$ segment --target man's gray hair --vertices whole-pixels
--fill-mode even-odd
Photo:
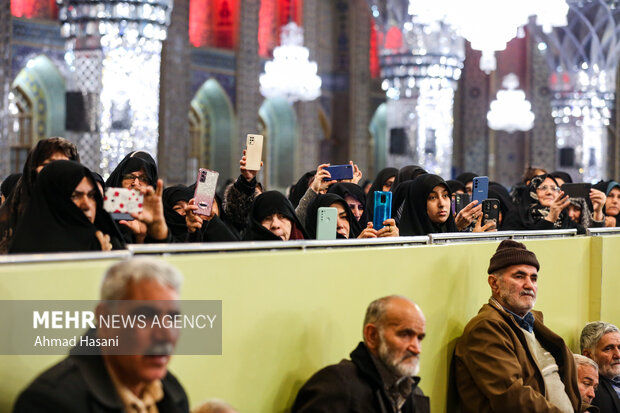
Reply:
[[[585,356],[577,354],[573,354],[574,359],[577,366],[577,367],[582,366],[589,366],[593,367],[598,373],[598,364],[593,360]]]
[[[601,321],[597,321],[586,324],[581,333],[580,342],[581,351],[583,354],[584,350],[589,350],[592,354],[595,348],[600,340],[604,335],[608,333],[619,332],[619,329],[613,324]]]
[[[174,267],[165,261],[147,257],[138,257],[118,262],[110,267],[105,274],[101,287],[101,300],[121,300],[126,295],[128,285],[133,282],[137,282],[143,279],[152,279],[157,281],[161,284],[173,288],[176,292],[180,292],[180,288],[183,280],[182,274]]]
[[[366,313],[364,320],[363,327],[370,323],[380,325],[385,314],[387,310],[388,305],[390,301],[397,298],[406,300],[411,301],[406,297],[399,295],[392,295],[388,296],[382,297],[371,302],[367,308]]]

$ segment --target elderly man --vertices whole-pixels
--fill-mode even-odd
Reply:
[[[132,349],[141,351],[121,354],[111,354],[109,350],[100,349],[97,355],[79,355],[84,350],[77,347],[73,349],[68,357],[42,374],[21,393],[14,406],[14,413],[51,412],[76,412],[142,413],[189,412],[187,397],[180,383],[166,369],[178,335],[159,328],[137,328],[120,334],[130,335]],[[159,304],[171,306],[179,297],[182,276],[176,269],[162,261],[149,258],[139,258],[120,262],[112,266],[105,275],[101,289],[101,302],[96,310],[97,316],[110,310],[114,303],[106,300],[123,300],[115,302],[118,306],[129,306],[139,300],[141,313],[157,311]],[[100,328],[91,334],[101,340],[120,333]]]
[[[419,307],[407,298],[399,296],[387,296],[373,301],[368,307],[364,321],[363,334],[364,341],[350,354],[352,360],[343,360],[338,364],[329,366],[319,371],[300,389],[292,409],[292,413],[329,412],[389,412],[418,413],[430,411],[429,399],[422,392],[418,385],[420,378],[416,376],[419,369],[419,355],[421,351],[421,342],[425,336],[425,319]]]
[[[582,354],[592,359],[598,364],[599,372],[599,386],[592,404],[600,409],[601,412],[610,413],[620,413],[620,331],[615,325],[601,321],[593,322],[587,324],[582,331],[580,341],[581,350]]]
[[[543,324],[541,312],[532,310],[536,301],[538,271],[540,267],[536,255],[519,242],[504,239],[490,260],[488,282],[492,291],[492,296],[465,328],[463,335],[457,343],[454,358],[456,383],[463,413],[502,412],[535,412],[572,413],[580,410],[580,398],[573,356],[562,339]]]
[[[583,404],[584,411],[590,413],[594,413],[599,411],[598,408],[591,406],[593,400],[595,396],[595,393],[598,387],[599,380],[598,365],[591,359],[582,355],[574,354],[574,359],[577,367],[578,385]]]

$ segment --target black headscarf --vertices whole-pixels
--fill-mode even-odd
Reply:
[[[148,184],[155,188],[158,178],[157,164],[151,155],[143,151],[135,151],[128,154],[118,165],[112,172],[106,182],[107,187],[122,187],[123,175],[143,169],[146,174],[149,181]]]
[[[550,175],[554,178],[558,178],[562,179],[565,183],[573,183],[572,177],[567,172],[561,171],[555,171],[550,173]]]
[[[453,194],[457,192],[455,191],[461,190],[464,192],[466,192],[465,184],[458,180],[447,180],[446,182],[448,186],[450,193]]]
[[[306,192],[308,188],[310,179],[316,174],[316,170],[310,171],[305,173],[297,182],[292,188],[288,198],[292,204],[294,208],[298,208],[297,207],[300,201]]]
[[[188,234],[185,217],[179,214],[173,209],[176,203],[180,201],[188,202],[193,196],[193,191],[188,187],[184,185],[176,185],[164,189],[162,196],[162,200],[164,209],[164,215],[166,223],[172,235],[173,241],[178,242],[185,242]]]
[[[415,165],[410,165],[404,167],[399,170],[393,183],[391,189],[392,193],[396,189],[398,185],[404,182],[413,180],[420,175],[428,173],[422,167]]]
[[[22,175],[22,173],[13,173],[15,174],[11,174],[5,178],[0,186],[0,190],[2,194],[5,198],[8,198],[11,193]]]
[[[502,230],[535,230],[542,229],[538,226],[541,221],[545,219],[550,212],[550,208],[542,206],[539,202],[536,190],[548,177],[557,185],[554,177],[549,174],[543,174],[532,178],[530,184],[521,194],[521,199],[514,209],[503,219],[502,226]],[[553,229],[565,229],[576,228],[580,234],[585,233],[585,228],[573,222],[568,215],[567,211],[563,209],[558,218],[553,224]]]
[[[36,168],[56,153],[62,153],[70,160],[79,162],[79,155],[76,146],[71,142],[63,138],[56,137],[40,140],[33,149],[30,150],[23,167],[22,177],[18,181],[13,190],[9,198],[4,202],[0,208],[0,253],[6,253],[11,242],[14,231],[29,202],[34,185],[38,174]]]
[[[366,197],[366,209],[367,217],[373,217],[374,211],[374,191],[383,191],[383,187],[388,179],[392,177],[396,177],[398,173],[397,169],[392,167],[388,167],[381,170],[377,175],[370,188]]]
[[[317,223],[318,209],[322,207],[331,207],[334,203],[338,203],[342,205],[346,212],[349,223],[349,239],[357,238],[362,231],[361,227],[350,210],[345,200],[340,196],[334,193],[329,193],[325,194],[319,195],[312,200],[308,206],[306,214],[306,229],[309,235],[312,239],[316,238]],[[337,238],[345,238],[338,234],[337,234]]]
[[[440,176],[432,174],[426,174],[418,177],[409,184],[407,198],[404,205],[399,225],[400,235],[405,236],[426,235],[430,233],[434,233],[457,232],[454,218],[450,212],[450,208],[448,208],[448,218],[444,223],[440,224],[433,223],[430,219],[427,212],[427,199],[429,195],[436,186],[441,185],[449,191],[448,185]]]
[[[515,207],[513,203],[509,193],[507,189],[500,184],[496,183],[490,183],[488,190],[488,198],[493,199],[498,199],[500,203],[500,211],[502,214],[502,224],[499,224],[497,229],[502,231],[503,220],[512,212]]]
[[[469,182],[473,181],[473,178],[478,177],[479,175],[472,172],[464,172],[455,178],[455,180],[459,181],[465,185]]]
[[[281,193],[277,191],[266,191],[255,198],[250,213],[249,220],[249,224],[244,237],[245,240],[281,240],[281,238],[275,235],[266,228],[261,225],[262,221],[267,217],[277,213],[281,214],[292,222],[290,240],[301,239],[309,239],[309,238],[303,226],[297,217],[294,209],[290,201]]]
[[[364,211],[363,213],[358,221],[360,225],[366,227],[366,225],[369,220],[369,216],[367,211],[366,196],[364,193],[363,189],[356,184],[343,182],[341,182],[333,185],[328,189],[327,193],[333,193],[337,195],[346,200],[345,198],[347,195],[351,196],[357,200],[362,204]]]
[[[620,188],[620,183],[616,182],[617,181],[611,180],[605,181],[601,180],[592,187],[604,193],[607,197],[613,188]],[[620,213],[616,217],[616,227],[620,227]],[[603,211],[606,215],[606,207],[604,207]]]
[[[101,251],[101,246],[94,233],[98,230],[110,236],[114,248],[122,247],[120,233],[109,215],[103,208],[103,199],[92,177],[90,170],[77,162],[61,160],[52,162],[40,171],[34,186],[31,199],[18,225],[10,251],[12,253],[59,252],[84,251]],[[84,177],[88,178],[95,188],[95,196],[97,208],[95,221],[93,225],[80,209],[71,201],[71,196],[76,187]]]

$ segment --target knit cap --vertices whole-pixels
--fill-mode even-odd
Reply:
[[[498,270],[513,265],[522,265],[522,264],[534,266],[538,271],[540,267],[539,263],[534,252],[528,250],[524,244],[513,240],[503,240],[498,247],[495,253],[490,260],[488,270],[488,274],[492,274]]]

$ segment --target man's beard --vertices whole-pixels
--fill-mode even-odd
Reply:
[[[600,363],[597,361],[598,366],[599,364],[599,374],[610,379],[614,379],[616,377],[620,377],[620,364],[617,360],[613,360],[612,363]],[[613,361],[617,364],[612,365]]]
[[[413,353],[408,351],[406,352],[404,357],[399,359],[399,358],[391,348],[389,348],[383,336],[383,332],[379,332],[379,338],[378,357],[390,371],[398,377],[413,376],[417,375],[419,371],[419,357]]]

